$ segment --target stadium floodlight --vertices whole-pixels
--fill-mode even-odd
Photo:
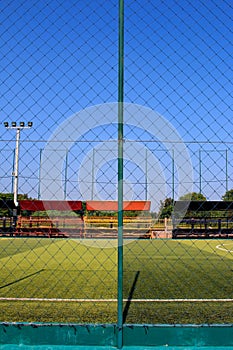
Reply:
[[[17,208],[18,204],[18,187],[19,159],[19,153],[20,137],[20,133],[21,129],[26,129],[31,128],[33,124],[32,122],[28,122],[27,126],[26,127],[25,122],[20,122],[18,126],[16,122],[11,122],[11,126],[10,127],[8,122],[4,122],[4,126],[8,129],[16,129],[16,138],[15,155],[14,170],[12,174],[14,178],[13,194],[14,196],[14,203]]]

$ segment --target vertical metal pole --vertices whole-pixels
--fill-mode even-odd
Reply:
[[[199,150],[199,193],[202,193],[202,177],[201,179],[202,175],[201,160],[201,150]]]
[[[13,151],[13,165],[12,178],[11,193],[15,192],[14,191],[14,171],[16,170],[14,168],[15,164],[14,166],[15,162],[15,148]]]
[[[226,193],[228,190],[228,151],[226,148]]]
[[[147,200],[148,196],[148,151],[146,148],[146,153],[145,157],[146,155],[145,164],[145,200]]]
[[[175,189],[175,177],[174,173],[175,171],[175,167],[174,152],[174,148],[172,151],[172,195],[173,205],[174,205]]]
[[[64,179],[65,183],[64,184],[64,200],[66,200],[67,194],[67,180],[68,164],[68,150],[66,150],[65,165],[65,172],[64,176],[65,174]]]
[[[123,345],[123,140],[123,116],[124,88],[124,0],[119,0],[119,39],[118,43],[119,47],[118,58],[119,59],[118,66],[119,64],[118,71],[118,323],[117,346],[120,350]]]
[[[64,200],[66,200],[67,194],[67,179],[68,163],[68,150],[66,150],[65,166],[65,172],[64,176],[65,174],[64,179],[65,183],[64,184]]]
[[[14,186],[13,190],[14,198],[14,203],[17,208],[18,204],[18,182],[19,164],[19,151],[20,133],[20,128],[17,128],[16,133],[16,140],[15,157],[14,174]]]
[[[42,198],[41,197],[41,187],[40,189],[41,181],[41,173],[42,157],[42,149],[40,149],[40,153],[39,164],[39,177],[38,192],[38,199]]]
[[[94,180],[95,180],[94,176],[95,172],[94,173],[95,159],[95,149],[93,148],[92,164],[92,182],[91,186],[92,185],[91,194],[91,198],[93,201],[94,197]]]

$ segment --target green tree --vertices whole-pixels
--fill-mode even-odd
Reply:
[[[13,200],[14,198],[14,197],[13,193],[0,193],[0,200]],[[27,194],[18,194],[18,200],[27,200],[32,198],[29,198]]]
[[[233,201],[233,189],[226,191],[226,193],[222,196],[222,200],[225,201]]]
[[[179,198],[180,201],[205,201],[207,200],[205,196],[202,193],[192,192],[184,195]],[[209,217],[211,214],[211,212],[207,211],[205,212],[197,210],[198,211],[187,210],[185,214],[185,217],[196,217],[194,218],[203,217]],[[184,215],[184,213],[180,213],[183,215]]]
[[[195,192],[190,192],[192,193],[188,193],[184,195],[179,198],[180,201],[205,201],[207,200],[205,196],[203,194]]]
[[[161,204],[159,212],[159,217],[162,219],[166,218],[170,218],[173,210],[174,202],[172,198],[167,198],[163,201],[161,201]]]
[[[13,201],[14,197],[13,193],[0,193],[0,201],[2,201],[0,209],[0,216],[11,216],[12,214],[11,209],[13,208],[8,208],[7,205],[7,201]],[[27,194],[19,194],[18,196],[18,200],[21,200],[30,199]]]

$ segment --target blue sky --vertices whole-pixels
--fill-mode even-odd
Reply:
[[[22,139],[29,142],[23,147],[21,171],[34,178],[38,172],[39,156],[40,150],[49,137],[64,120],[84,108],[103,103],[116,102],[118,93],[118,1],[70,1],[52,0],[48,3],[44,1],[3,0],[0,4],[0,45],[1,49],[0,94],[0,121],[11,120],[33,120],[34,129],[22,133]],[[221,149],[229,149],[229,161],[232,160],[231,147],[233,129],[232,124],[232,17],[233,13],[231,1],[207,0],[188,1],[161,0],[125,1],[125,83],[124,87],[125,101],[149,107],[163,116],[173,125],[189,148],[192,156],[196,171],[196,180],[198,184],[198,149],[215,151],[214,164],[222,155],[218,166],[221,171],[223,158]],[[8,131],[0,124],[1,139],[6,148],[1,153],[3,158],[9,159],[8,153],[14,146],[14,132]],[[216,182],[225,175],[214,168],[207,177],[207,167],[213,162],[206,155],[205,174],[208,180],[212,176]],[[209,188],[207,192],[211,195],[216,190]],[[223,184],[218,192],[218,197],[224,189]],[[31,179],[31,188],[36,187]],[[229,165],[229,174],[233,171]],[[28,167],[29,159],[32,169]],[[229,175],[229,185],[232,180]]]

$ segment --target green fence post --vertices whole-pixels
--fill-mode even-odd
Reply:
[[[68,176],[67,178],[68,170],[68,150],[66,149],[65,165],[65,172],[64,187],[64,200],[66,200],[67,196],[67,182]]]
[[[226,149],[225,153],[226,151],[226,193],[228,190],[228,150]]]
[[[42,156],[42,151],[44,150],[40,149],[39,162],[39,175],[38,190],[38,200],[42,199],[41,198],[41,188],[40,190],[41,182],[41,172]]]
[[[118,76],[118,331],[117,344],[118,348],[122,348],[123,344],[123,108],[124,86],[124,0],[119,0],[119,48],[118,57],[119,61],[118,63],[119,67]]]

